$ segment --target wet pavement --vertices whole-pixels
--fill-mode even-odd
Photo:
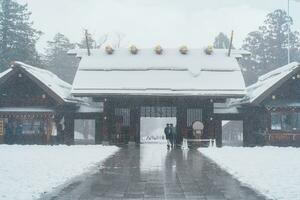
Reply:
[[[203,156],[196,150],[185,151],[180,149],[176,149],[168,151],[165,145],[155,145],[151,144],[138,147],[125,147],[101,165],[98,173],[88,177],[83,181],[77,181],[67,186],[58,193],[56,197],[51,197],[52,200],[91,200],[114,199],[192,199],[215,200],[231,199],[234,200],[255,200],[266,199],[259,195],[252,190],[242,185],[231,176],[209,160]]]

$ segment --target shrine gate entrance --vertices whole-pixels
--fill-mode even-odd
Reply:
[[[177,108],[175,107],[169,107],[165,106],[161,107],[158,106],[154,107],[155,106],[149,107],[144,106],[142,107],[141,108],[140,129],[140,142],[143,143],[165,143],[166,141],[164,130],[166,126],[166,124],[173,124],[174,127],[176,127],[176,123],[177,121],[176,116]]]
[[[152,118],[176,118],[177,140],[180,144],[183,138],[192,138],[192,125],[194,121],[201,121],[205,125],[204,129],[203,138],[208,139],[217,139],[220,146],[221,144],[221,121],[214,118],[213,105],[215,101],[222,101],[219,99],[205,99],[197,97],[155,97],[157,98],[149,97],[130,97],[124,98],[108,97],[103,99],[96,99],[99,101],[104,102],[104,109],[103,118],[101,121],[101,133],[97,133],[96,137],[100,138],[100,143],[113,144],[121,144],[134,143],[139,144],[141,139],[140,128],[141,118],[147,117]]]

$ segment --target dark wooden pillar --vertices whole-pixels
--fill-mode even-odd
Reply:
[[[135,117],[137,117],[136,121],[137,119],[136,124],[136,133],[135,131],[136,135],[135,137],[136,139],[136,143],[139,144],[140,142],[140,134],[141,118],[141,108],[139,107],[137,107],[137,113],[136,111],[137,116]]]
[[[187,132],[187,109],[184,105],[183,107],[184,104],[180,104],[182,105],[177,106],[177,114],[176,118],[177,122],[177,137],[178,135],[177,141],[179,144],[182,143],[183,138],[187,138],[188,137]]]
[[[75,144],[74,131],[74,119],[72,115],[71,114],[67,114],[66,116],[65,114],[65,121],[64,138],[65,144],[69,145],[73,145]]]
[[[254,128],[253,128],[254,126],[253,121],[254,121],[251,116],[246,116],[243,121],[243,142],[245,147],[249,147],[254,145],[253,142]]]
[[[101,144],[102,140],[101,131],[103,116],[99,115],[100,116],[95,117],[95,144]]]
[[[214,119],[214,132],[216,141],[217,147],[222,147],[222,120],[218,119]]]
[[[140,124],[140,114],[139,107],[131,107],[130,110],[130,121],[129,138],[129,143],[139,143],[138,138],[139,140],[140,130],[139,131]]]
[[[211,102],[206,102],[205,101],[203,110],[203,114],[204,130],[204,138],[211,139],[215,139],[215,132],[214,128],[215,124],[214,122],[213,107],[213,103]]]
[[[110,99],[105,98],[103,103],[104,108],[103,113],[102,124],[101,122],[102,128],[101,127],[102,131],[101,138],[103,144],[109,144],[110,135],[112,134],[113,128],[113,120],[114,112],[113,101],[112,103]]]

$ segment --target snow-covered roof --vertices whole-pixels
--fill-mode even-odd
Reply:
[[[72,86],[61,79],[51,72],[50,71],[35,67],[25,64],[21,62],[14,62],[11,69],[6,70],[6,71],[1,74],[0,75],[0,79],[4,77],[7,74],[14,69],[20,69],[27,73],[37,80],[38,81],[45,87],[52,91],[55,95],[65,102],[77,102],[78,100],[71,95],[71,90]],[[3,76],[1,75],[4,74]]]
[[[0,109],[0,113],[4,112],[5,113],[9,112],[14,113],[26,113],[31,112],[38,113],[42,112],[43,113],[52,113],[56,111],[54,109],[39,107],[1,107]]]
[[[247,93],[245,97],[239,101],[240,103],[247,104],[251,103],[252,104],[258,104],[262,101],[263,101],[265,97],[269,95],[282,85],[285,81],[292,77],[295,73],[299,72],[300,68],[300,64],[296,62],[294,62],[279,68],[259,77],[258,81],[254,84],[249,86],[246,90]]]
[[[244,96],[245,92],[245,85],[241,70],[237,60],[244,54],[248,53],[244,51],[233,51],[230,57],[227,54],[228,50],[215,49],[211,55],[207,55],[203,49],[189,49],[188,54],[183,54],[177,49],[164,49],[162,54],[156,54],[153,49],[139,49],[138,54],[133,54],[127,49],[117,49],[111,54],[107,54],[105,50],[101,49],[91,50],[91,55],[87,56],[87,50],[81,49],[76,49],[69,52],[70,54],[74,54],[81,58],[81,61],[73,85],[72,94],[80,96],[107,95],[147,95],[170,96],[189,96],[193,95],[206,96]]]

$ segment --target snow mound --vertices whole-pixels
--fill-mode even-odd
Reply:
[[[249,186],[271,199],[283,200],[300,199],[300,172],[299,168],[300,164],[300,149],[291,147],[287,148],[271,147],[241,148],[225,147],[224,148],[214,149],[199,149],[200,152],[215,162],[222,168],[227,171],[244,184]]]
[[[116,152],[119,148],[110,146],[30,146],[20,146],[16,145],[12,146],[2,145],[0,147],[1,156],[0,175],[0,200],[14,199],[15,200],[23,200],[38,199],[43,192],[51,192],[56,187],[63,184],[76,176],[89,171],[92,168]]]

